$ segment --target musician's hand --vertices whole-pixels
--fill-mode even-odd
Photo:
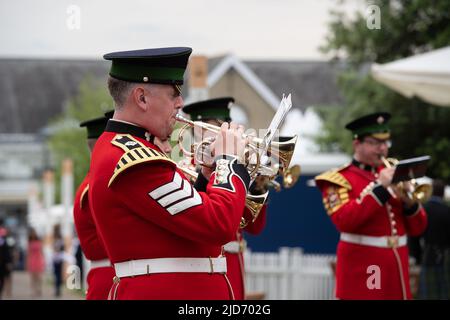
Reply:
[[[386,188],[391,184],[394,172],[395,172],[395,168],[385,168],[380,171],[378,179],[377,179],[381,185],[382,185]]]
[[[261,175],[256,177],[253,183],[250,187],[250,193],[256,195],[264,194],[268,189],[269,178],[270,177]]]
[[[221,129],[217,136],[215,142],[212,147],[213,154],[217,156],[222,155],[229,155],[238,157],[239,161],[242,162],[246,143],[246,140],[243,136],[244,130],[243,126],[239,126],[233,122],[230,123],[224,122],[221,127]]]
[[[404,181],[406,182],[402,182],[402,185],[401,190],[399,186],[393,186],[392,188],[394,191],[398,199],[399,199],[404,203],[405,207],[409,208],[413,206],[416,202],[409,197],[408,197],[406,192],[409,190],[410,191],[411,191],[412,185],[409,181]]]

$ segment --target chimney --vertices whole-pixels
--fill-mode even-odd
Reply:
[[[207,57],[200,55],[195,55],[190,58],[189,65],[189,94],[190,102],[194,102],[208,99],[208,91],[207,82],[208,72]]]

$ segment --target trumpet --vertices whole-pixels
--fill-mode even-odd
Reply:
[[[432,192],[432,188],[430,184],[425,183],[419,184],[416,179],[412,179],[408,181],[398,182],[397,186],[401,193],[407,197],[411,200],[415,202],[423,203],[427,201],[431,196]],[[386,167],[389,168],[396,166],[399,161],[398,159],[381,157],[380,158]],[[409,184],[405,182],[410,182]]]
[[[196,163],[202,166],[212,167],[212,163],[208,162],[204,160],[206,153],[206,158],[210,158],[211,154],[210,150],[207,149],[215,139],[211,137],[207,137],[198,143],[194,143],[190,145],[190,150],[187,150],[183,145],[185,132],[189,128],[197,128],[214,133],[216,135],[221,131],[220,127],[200,121],[192,121],[178,114],[175,117],[177,121],[181,122],[185,124],[180,130],[178,136],[178,144],[180,149],[185,156],[190,158],[194,158]],[[254,177],[260,165],[261,156],[256,152],[258,149],[257,144],[263,141],[260,139],[255,138],[246,145],[247,152],[246,152],[248,160],[254,153],[256,157],[256,164],[249,173],[251,177]],[[251,138],[244,134],[244,138]]]
[[[259,175],[268,176],[273,178],[280,172],[282,173],[288,169],[295,147],[297,140],[297,136],[290,138],[286,141],[272,141],[269,146],[265,145],[263,139],[248,135],[243,135],[248,141],[246,148],[246,167],[252,180]],[[221,131],[220,127],[199,121],[190,121],[177,113],[176,120],[186,124],[179,130],[178,139],[179,148],[186,157],[193,158],[199,165],[204,166],[211,167],[213,163],[204,162],[204,155],[211,156],[208,148],[213,141],[213,138],[206,138],[198,143],[194,143],[190,145],[190,151],[183,146],[185,132],[189,128],[199,128],[217,134]],[[267,149],[267,156],[261,156],[262,151]],[[278,166],[278,160],[280,163]],[[271,164],[276,163],[276,165]]]
[[[289,171],[289,165],[292,158],[297,140],[297,136],[278,142],[272,141],[277,130],[292,106],[290,94],[287,98],[283,95],[280,105],[269,126],[266,134],[263,139],[250,135],[243,135],[246,140],[244,165],[248,172],[252,181],[259,176],[267,177],[275,186],[277,182],[274,180],[279,174],[283,175],[283,184],[288,186],[298,179],[298,175],[295,177],[297,170]],[[178,134],[178,145],[184,156],[194,159],[197,164],[208,167],[213,167],[213,161],[204,161],[204,156],[211,158],[211,151],[209,149],[215,138],[207,138],[198,143],[192,143],[188,151],[183,145],[184,134],[188,128],[198,128],[212,133],[216,136],[220,132],[221,128],[217,126],[199,121],[191,121],[178,114],[174,117],[178,121],[184,123]],[[268,194],[267,189],[265,193],[258,195],[246,194],[246,206],[250,211],[252,215],[252,221],[254,222],[258,216],[262,207],[266,201]],[[193,179],[197,178],[198,174],[191,171],[181,169],[185,173]],[[242,218],[241,223],[241,229],[249,222]]]

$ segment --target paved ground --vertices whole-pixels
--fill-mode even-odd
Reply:
[[[28,273],[23,271],[15,271],[12,275],[12,284],[11,289],[5,288],[3,295],[3,299],[8,300],[76,300],[85,299],[81,291],[82,290],[71,290],[67,289],[63,281],[62,296],[57,298],[54,295],[53,281],[51,274],[47,274],[43,276],[42,287],[43,291],[41,297],[33,297],[31,290],[30,277]]]

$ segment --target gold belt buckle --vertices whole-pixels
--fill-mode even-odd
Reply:
[[[388,246],[392,248],[394,248],[398,247],[399,241],[399,240],[398,236],[389,236],[388,239]]]

